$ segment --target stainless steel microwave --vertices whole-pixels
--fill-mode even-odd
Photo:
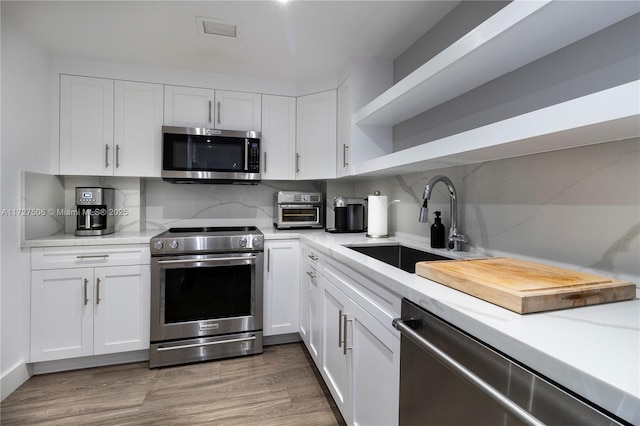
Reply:
[[[178,183],[257,183],[261,180],[260,167],[260,133],[255,131],[234,131],[203,128],[196,128],[163,126],[162,168],[161,175],[163,180]]]

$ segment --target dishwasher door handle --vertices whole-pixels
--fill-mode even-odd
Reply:
[[[506,396],[493,387],[450,356],[427,340],[413,329],[401,318],[397,318],[393,320],[393,326],[417,345],[423,350],[431,355],[469,383],[473,385],[486,395],[492,399],[513,415],[526,424],[529,425],[544,426],[544,423],[515,403]]]

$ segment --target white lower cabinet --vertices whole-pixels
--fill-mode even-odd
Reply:
[[[299,243],[294,240],[284,240],[282,241],[265,241],[264,251],[266,256],[264,269],[264,308],[263,335],[267,336],[291,333],[297,333],[299,328],[299,274],[300,254]]]
[[[94,266],[99,263],[110,265],[108,254],[118,254],[112,251],[107,254],[96,254],[90,249],[73,253],[67,249],[62,249],[63,257],[74,258],[80,267],[53,269],[34,269],[31,273],[31,362],[38,362],[147,349],[149,345],[149,321],[150,281],[149,264],[115,266]],[[60,255],[60,249],[32,249],[32,265],[47,263],[46,256]],[[142,257],[140,253],[148,249],[142,248],[133,256]]]
[[[328,262],[323,257],[303,245],[302,250],[301,317],[300,328],[303,339],[346,423],[350,425],[393,425],[398,423],[400,346],[400,335],[391,325],[391,318],[399,314],[371,301],[377,298],[390,302],[390,306],[399,306],[400,298],[381,288],[375,288],[369,281],[365,285],[350,279],[335,269],[335,261]]]

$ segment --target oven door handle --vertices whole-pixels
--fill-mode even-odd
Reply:
[[[205,259],[196,259],[188,260],[190,259],[168,260],[157,260],[158,265],[166,265],[203,266],[206,264],[233,265],[243,264],[250,263],[255,263],[256,256],[247,256],[243,257],[225,257]]]
[[[213,345],[247,341],[256,340],[256,336],[249,336],[251,337],[222,340],[215,341],[211,342],[190,344],[183,345],[167,346],[159,346],[157,349],[158,352],[173,350],[198,347],[207,346]]]

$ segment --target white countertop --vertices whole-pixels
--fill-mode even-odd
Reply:
[[[520,315],[448,287],[406,272],[344,247],[343,244],[373,244],[400,242],[410,246],[451,256],[446,250],[434,250],[414,241],[400,238],[367,239],[364,234],[332,234],[319,230],[278,230],[260,227],[266,240],[297,239],[381,284],[401,297],[407,298],[485,342],[605,409],[634,424],[640,424],[640,299],[549,312]],[[161,230],[132,233],[117,233],[100,237],[76,237],[72,235],[60,235],[24,242],[23,247],[123,244],[144,244]],[[469,258],[470,254],[460,253],[458,257]]]

